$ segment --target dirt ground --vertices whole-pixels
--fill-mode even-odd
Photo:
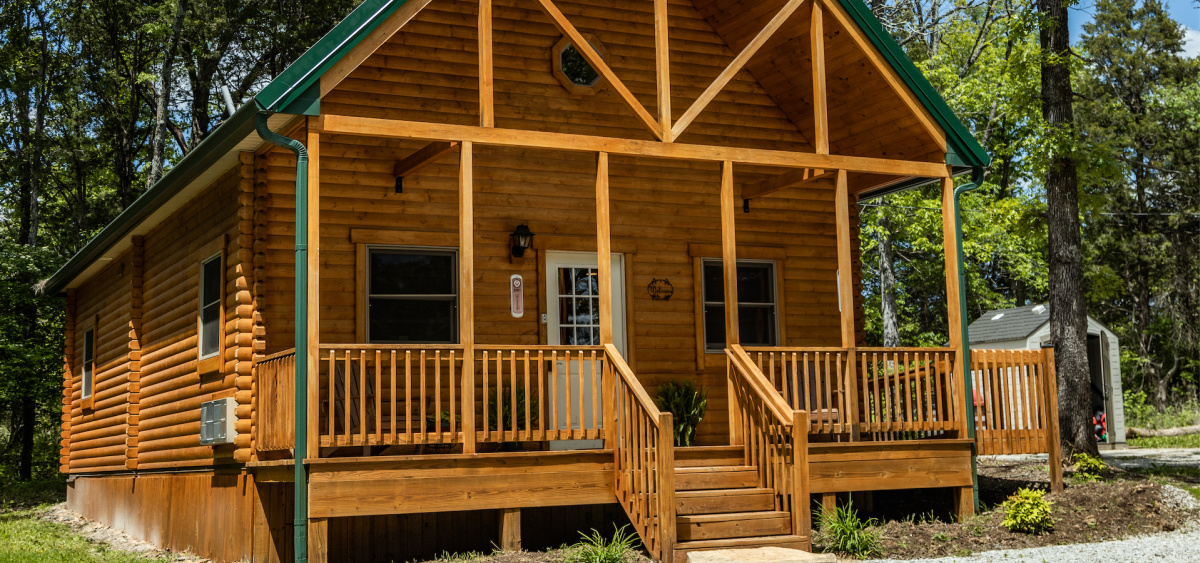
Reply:
[[[1065,491],[1045,497],[1051,502],[1055,528],[1050,534],[1034,535],[1010,532],[1002,526],[1003,512],[998,505],[1020,487],[1048,489],[1048,469],[1045,464],[1028,461],[981,461],[979,468],[980,499],[986,510],[965,523],[950,522],[933,511],[920,516],[888,521],[879,527],[883,537],[884,558],[905,559],[968,555],[973,552],[1095,542],[1175,530],[1195,523],[1200,515],[1200,502],[1186,492],[1200,484],[1200,469],[1152,467],[1131,471],[1111,467],[1100,482],[1084,482],[1068,473]]]

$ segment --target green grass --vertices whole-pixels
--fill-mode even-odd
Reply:
[[[1160,437],[1129,438],[1127,443],[1131,446],[1143,448],[1200,448],[1200,434],[1191,434],[1193,435]]]
[[[67,526],[42,519],[40,509],[10,511],[0,515],[0,560],[9,563],[64,563],[68,562],[105,563],[135,563],[166,562],[170,559],[152,559],[124,552],[109,550],[104,546],[90,541],[77,534]]]

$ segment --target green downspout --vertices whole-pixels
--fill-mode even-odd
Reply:
[[[978,511],[979,503],[978,477],[976,461],[974,396],[970,365],[970,354],[968,330],[969,321],[967,309],[967,282],[963,244],[960,196],[964,193],[978,188],[983,178],[983,167],[972,167],[972,181],[953,188],[953,199],[959,292],[960,332],[961,360],[964,371],[964,388],[966,396],[966,410],[967,434],[971,442],[971,468],[974,505]]]
[[[296,154],[295,215],[295,323],[294,414],[295,423],[294,470],[294,562],[307,563],[307,522],[308,516],[307,475],[304,461],[307,457],[307,383],[308,269],[308,218],[307,200],[308,184],[307,172],[308,155],[305,147],[301,142],[276,133],[270,130],[267,124],[268,112],[258,112],[256,123],[257,132],[267,142],[289,149]]]

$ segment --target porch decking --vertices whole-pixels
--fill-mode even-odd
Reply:
[[[674,448],[671,413],[660,412],[614,346],[480,346],[466,371],[460,346],[322,344],[318,370],[310,371],[310,445],[310,518],[317,520],[349,516],[619,503],[655,558],[681,557],[691,550],[753,545],[784,545],[809,549],[811,494],[829,503],[838,492],[953,487],[959,512],[972,512],[971,441],[968,437],[964,381],[954,377],[957,359],[952,349],[812,348],[743,348],[735,344],[726,350],[730,409],[729,446]],[[290,403],[294,356],[289,350],[258,363],[261,413],[254,442],[260,461],[253,464],[259,481],[291,481],[293,430]],[[1045,373],[1044,356],[1014,359],[1007,368],[1036,378]],[[1051,379],[1043,377],[1022,386],[1026,408],[1040,403],[1031,394]],[[1021,415],[1043,427],[1047,411],[1029,408]],[[1010,430],[1031,433],[1032,425]],[[996,362],[983,353],[982,365]]]

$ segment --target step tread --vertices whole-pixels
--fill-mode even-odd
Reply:
[[[734,488],[732,489],[705,489],[682,491],[676,492],[676,499],[687,498],[704,498],[742,495],[773,494],[774,490],[766,488]]]
[[[783,535],[763,536],[736,538],[680,541],[675,544],[675,551],[725,548],[730,547],[738,547],[762,545],[775,545],[785,543],[804,543],[809,541],[808,536],[791,535]]]
[[[716,446],[710,445],[708,446],[693,446],[679,447],[675,448],[675,452],[711,452],[734,453],[740,453],[744,451],[744,446],[726,446],[720,445]]]
[[[791,517],[789,512],[769,510],[767,511],[739,512],[732,513],[712,514],[682,515],[677,516],[677,522],[682,523],[697,524],[704,523],[721,522],[743,520],[768,519]]]

